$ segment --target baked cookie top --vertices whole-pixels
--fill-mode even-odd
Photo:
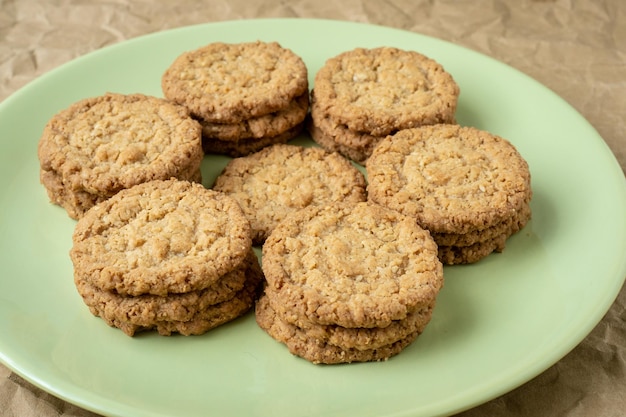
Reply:
[[[316,74],[313,88],[317,104],[322,112],[329,115],[336,123],[346,125],[349,130],[368,133],[377,136],[384,136],[399,130],[429,124],[453,122],[460,90],[453,78],[439,63],[417,52],[388,47],[381,47],[372,49],[359,48],[342,53],[328,60]]]
[[[174,180],[147,182],[122,191],[111,198],[93,207],[77,222],[73,235],[73,245],[70,254],[74,266],[75,280],[83,279],[99,289],[126,295],[182,293],[206,288],[242,263],[251,249],[250,226],[239,206],[232,198],[218,192],[206,189],[200,184]]]
[[[443,268],[437,257],[437,246],[427,231],[418,226],[412,218],[378,205],[362,202],[358,203],[338,203],[322,206],[310,206],[289,216],[276,227],[263,246],[263,270],[273,298],[272,304],[286,321],[302,327],[308,322],[319,324],[333,324],[345,327],[386,327],[395,320],[405,319],[411,312],[429,305],[434,300],[443,284]]]
[[[248,118],[260,116],[286,108],[293,99],[308,91],[307,69],[302,59],[292,51],[274,42],[258,42],[232,44],[217,42],[180,55],[162,75],[162,87],[165,97],[188,108],[194,116],[210,122],[227,123],[237,123]]]
[[[351,202],[366,201],[366,183],[363,174],[341,155],[316,147],[303,147],[285,144],[277,144],[250,155],[231,160],[216,180],[213,189],[227,194],[238,202],[250,222],[255,243],[261,243],[280,221],[290,213],[310,205],[318,205],[342,201]]]
[[[101,96],[81,100],[55,115],[46,125],[38,146],[38,154],[42,170],[56,173],[67,190],[84,191],[97,195],[110,195],[122,189],[154,179],[167,179],[178,176],[182,172],[196,172],[199,168],[203,157],[200,125],[190,117],[186,109],[159,98],[138,94],[125,95],[109,93]]]
[[[368,199],[411,216],[423,227],[434,233],[463,233],[485,229],[517,216],[530,200],[532,194],[529,168],[527,163],[512,144],[503,138],[475,128],[456,125],[435,125],[401,131],[381,141],[374,150],[366,165],[368,180]]]

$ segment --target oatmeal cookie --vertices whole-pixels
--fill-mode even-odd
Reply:
[[[437,247],[428,232],[417,225],[413,218],[377,205],[360,202],[356,203],[335,203],[323,206],[309,206],[286,217],[272,232],[263,246],[263,270],[277,312],[286,322],[302,327],[307,323],[348,327],[386,327],[396,320],[403,320],[411,313],[430,305],[436,297],[443,284],[443,268],[437,257]]]
[[[236,201],[221,193],[206,189],[200,184],[177,180],[157,181],[143,183],[122,191],[111,198],[93,207],[77,222],[73,235],[73,244],[70,254],[74,267],[75,280],[83,280],[100,289],[126,295],[182,293],[206,288],[242,262],[251,249],[250,225]]]
[[[262,298],[256,306],[255,315],[258,325],[274,339],[286,345],[291,353],[316,364],[332,364],[386,360],[399,353],[413,342],[418,335],[418,331],[410,334],[404,338],[388,345],[383,345],[376,348],[368,349],[342,348],[308,335],[300,328],[283,320],[272,308],[269,302],[264,302]]]
[[[161,99],[140,94],[123,95],[110,93],[102,96],[81,100],[55,115],[46,125],[38,145],[38,155],[40,163],[40,178],[52,202],[65,208],[72,219],[78,219],[92,206],[109,198],[121,190],[151,180],[175,178],[186,180],[198,180],[200,176],[200,166],[203,156],[200,125],[190,117],[186,109]]]
[[[285,218],[288,214],[310,205],[320,205],[339,201],[351,202],[366,201],[366,183],[363,174],[339,154],[329,152],[317,147],[309,148],[285,144],[268,147],[256,153],[240,158],[233,159],[216,179],[213,189],[225,193],[237,201],[250,222],[254,244],[261,244],[281,220]]]
[[[302,59],[292,51],[274,42],[225,43],[216,42],[180,55],[162,75],[162,89],[166,98],[188,108],[194,117],[211,123],[238,123],[251,118],[265,115],[287,108],[294,99],[303,95],[308,89],[307,69]]]
[[[358,48],[340,54],[327,60],[315,76],[313,90],[320,117],[328,117],[338,124],[344,125],[353,132],[363,132],[375,136],[382,137],[400,130],[428,124],[445,123],[453,123],[460,89],[453,78],[438,62],[417,52],[390,47],[381,47],[370,49]]]

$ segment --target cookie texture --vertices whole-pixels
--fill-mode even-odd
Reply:
[[[303,130],[305,124],[301,123],[275,136],[269,136],[258,138],[243,138],[235,140],[222,140],[203,136],[203,149],[206,154],[215,154],[226,155],[234,158],[243,157],[259,151],[266,147],[276,144],[283,144],[297,137]]]
[[[471,127],[443,124],[404,130],[386,138],[378,144],[366,165],[368,177],[368,199],[413,217],[419,225],[430,231],[438,245],[442,260],[449,264],[458,263],[473,263],[494,251],[499,252],[503,250],[507,238],[524,227],[531,217],[530,203],[532,192],[528,164],[510,142],[496,135]]]
[[[274,42],[263,42],[231,43],[216,42],[183,54],[176,59],[162,76],[162,89],[166,98],[187,107],[193,116],[208,122],[221,123],[238,123],[244,120],[264,115],[284,109],[296,98],[308,91],[307,69],[302,59],[290,50]]]
[[[267,282],[266,291],[272,291],[273,305],[285,321],[303,327],[309,322],[324,325],[338,325],[344,327],[386,327],[396,320],[405,319],[410,313],[427,306],[434,300],[443,284],[443,269],[437,257],[437,247],[427,231],[418,226],[412,218],[380,206],[362,203],[337,203],[324,206],[310,206],[289,216],[276,227],[263,246],[263,269]]]
[[[162,295],[200,290],[209,286],[242,262],[251,248],[250,225],[239,206],[233,199],[221,193],[206,189],[200,184],[177,180],[162,181],[158,180],[140,184],[122,191],[111,198],[93,207],[78,221],[73,234],[73,246],[70,252],[76,279],[84,280],[93,286],[105,291],[114,291],[122,295],[136,295],[147,294]]]
[[[358,362],[379,361],[386,360],[398,354],[414,341],[419,332],[410,334],[404,338],[393,343],[369,349],[343,348],[309,335],[300,328],[283,320],[272,308],[271,304],[262,297],[256,306],[255,315],[258,325],[274,339],[286,345],[290,352],[315,364],[334,364]]]
[[[384,136],[399,130],[427,124],[446,123],[453,121],[460,89],[450,74],[445,71],[441,64],[417,52],[390,47],[381,47],[370,49],[358,48],[340,54],[327,60],[315,76],[314,87],[315,100],[321,115],[326,115],[336,123],[344,125],[352,131],[368,133],[375,136]]]
[[[309,96],[308,91],[293,100],[284,108],[268,114],[250,118],[237,123],[217,123],[204,120],[200,120],[203,136],[207,138],[223,141],[234,141],[259,139],[269,137],[274,137],[292,129],[301,124],[305,120],[309,107]]]
[[[252,231],[253,244],[262,244],[277,224],[289,214],[311,205],[321,205],[336,202],[357,202],[366,200],[366,183],[363,174],[339,154],[329,152],[316,146],[310,148],[285,144],[271,146],[245,157],[233,159],[216,179],[212,189],[227,194],[238,202],[250,223]]]
[[[107,199],[121,190],[151,180],[175,178],[186,180],[196,180],[200,178],[200,166],[203,156],[200,125],[190,117],[186,109],[159,98],[138,94],[125,95],[111,93],[82,100],[55,115],[46,125],[38,145],[38,156],[40,163],[40,178],[52,202],[65,208],[72,218],[78,219],[92,206]]]

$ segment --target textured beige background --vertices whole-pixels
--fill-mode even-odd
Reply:
[[[170,0],[0,0],[0,101],[38,76],[74,58],[96,49],[144,34],[181,26],[214,21],[266,17],[292,17],[325,18],[366,22],[404,29],[444,39],[494,57],[530,75],[559,94],[595,126],[626,171],[626,2],[622,0],[510,0],[330,0]],[[465,413],[461,416],[622,416],[626,414],[626,292],[624,288],[607,315],[585,340],[568,355],[538,377],[512,392]],[[38,389],[0,365],[0,416],[94,416]]]

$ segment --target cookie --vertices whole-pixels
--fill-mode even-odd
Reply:
[[[367,159],[373,151],[373,149],[383,137],[377,137],[367,133],[358,132],[354,132],[348,129],[343,125],[334,123],[329,117],[318,114],[317,106],[314,103],[311,107],[311,116],[307,121],[307,129],[313,140],[323,148],[340,154],[364,166]]]
[[[140,331],[156,330],[160,335],[169,336],[173,333],[178,333],[185,336],[204,334],[208,331],[242,316],[252,308],[257,297],[259,286],[262,280],[262,273],[258,263],[251,263],[246,271],[246,281],[244,287],[235,293],[231,298],[216,304],[212,304],[198,310],[187,320],[172,320],[158,319],[145,325],[141,325],[131,320],[127,320],[114,316],[101,316],[108,325],[118,328],[131,337]],[[92,309],[92,313],[99,315],[97,310]]]
[[[157,181],[143,183],[122,191],[111,198],[93,207],[77,222],[73,235],[73,244],[70,254],[74,267],[75,280],[84,280],[93,286],[105,291],[114,291],[121,295],[127,295],[183,293],[207,288],[242,262],[251,249],[250,225],[236,201],[221,193],[206,189],[200,184],[177,180]]]
[[[366,169],[368,176],[368,200],[412,216],[420,226],[430,231],[439,246],[440,259],[447,264],[476,262],[493,252],[501,252],[508,237],[522,228],[531,217],[530,201],[532,197],[529,166],[512,144],[499,136],[471,127],[463,127],[456,125],[434,125],[401,131],[381,141],[367,162]]]
[[[65,208],[71,218],[78,219],[92,206],[111,197],[119,191],[150,180],[176,178],[187,180],[200,180],[200,166],[203,156],[200,125],[190,117],[186,109],[159,98],[138,94],[125,95],[109,93],[105,95],[81,100],[55,115],[46,125],[38,145],[38,155],[40,163],[40,178],[52,202]]]
[[[413,342],[418,335],[417,331],[396,342],[371,349],[342,348],[307,335],[302,329],[281,319],[268,302],[264,302],[262,297],[255,309],[255,316],[258,325],[274,339],[286,345],[291,353],[316,364],[332,364],[386,360],[393,356],[398,354]]]
[[[79,293],[86,304],[94,314],[112,322],[117,321],[145,327],[149,327],[160,321],[187,321],[192,319],[196,314],[210,306],[224,302],[233,298],[235,294],[243,289],[246,282],[247,271],[254,267],[253,262],[259,263],[252,250],[243,263],[232,271],[228,272],[217,281],[205,289],[183,293],[175,293],[162,296],[147,294],[135,296],[124,296],[112,291],[101,290],[88,283],[83,277],[77,277],[75,284]]]
[[[232,141],[249,140],[271,137],[275,137],[300,125],[304,122],[309,109],[309,96],[308,91],[296,98],[284,108],[272,113],[243,120],[238,123],[216,123],[203,120],[200,120],[203,137],[207,140]]]
[[[271,136],[259,138],[244,138],[236,140],[222,140],[203,137],[203,149],[206,154],[215,154],[226,155],[235,158],[249,155],[273,144],[284,144],[298,136],[304,128],[304,124],[300,124],[276,136]]]
[[[453,123],[460,89],[453,78],[438,62],[417,52],[390,47],[381,47],[370,49],[358,48],[340,54],[327,60],[315,76],[313,90],[320,117],[329,117],[336,125],[342,125],[354,132],[363,132],[375,136],[382,137],[400,130],[428,124]]]
[[[437,257],[437,247],[428,232],[417,225],[413,218],[377,205],[360,202],[356,203],[335,203],[323,206],[309,206],[286,217],[272,232],[263,246],[263,271],[277,312],[286,322],[302,327],[307,323],[365,328],[389,326],[393,321],[405,319],[410,313],[430,305],[436,297],[443,284],[443,268]]]
[[[319,205],[342,201],[347,202],[366,201],[366,183],[363,174],[339,154],[330,152],[317,147],[305,147],[283,144],[271,146],[251,155],[231,160],[217,178],[212,189],[225,193],[237,201],[250,222],[254,244],[261,244],[281,220],[291,213],[310,205]]]
[[[531,197],[530,174],[527,163],[511,143],[500,137],[472,127],[462,127],[458,125],[435,125],[401,131],[381,142],[375,149],[366,166],[368,178],[368,198],[372,201],[402,212],[415,218],[419,224],[433,233],[465,233],[477,230],[482,230],[516,216],[527,204]]]
[[[274,42],[262,42],[232,43],[215,42],[180,55],[163,74],[161,83],[164,96],[169,100],[187,107],[194,117],[211,123],[239,123],[245,120],[286,109],[295,98],[304,95],[308,90],[308,82],[307,69],[302,59],[292,51]]]
[[[309,337],[313,338],[325,343],[345,349],[370,350],[394,343],[407,337],[416,332],[421,333],[430,321],[433,311],[435,302],[433,301],[430,305],[409,314],[404,319],[391,322],[387,327],[354,328],[348,328],[336,325],[321,325],[300,320],[299,329]],[[273,295],[271,288],[267,288],[265,292],[260,298],[258,303],[269,303],[272,310],[277,311],[272,306],[272,302],[277,303],[272,299]]]

